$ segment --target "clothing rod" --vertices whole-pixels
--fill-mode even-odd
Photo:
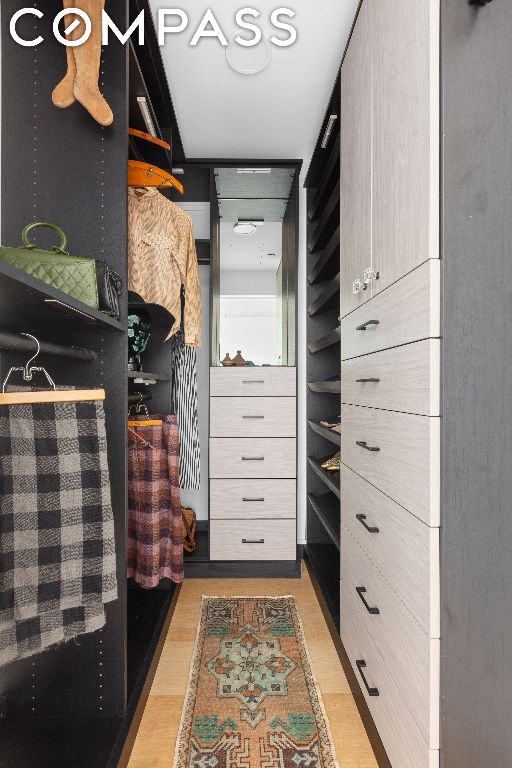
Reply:
[[[41,354],[46,354],[59,357],[69,358],[77,360],[91,362],[95,360],[97,356],[95,352],[87,349],[76,347],[69,347],[51,343],[39,341]],[[35,353],[37,350],[37,345],[32,339],[16,334],[5,332],[0,332],[0,349],[4,349],[19,352]]]

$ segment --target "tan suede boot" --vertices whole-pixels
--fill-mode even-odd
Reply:
[[[76,67],[73,49],[69,47],[66,48],[67,60],[67,72],[61,82],[57,85],[52,94],[52,100],[55,106],[59,108],[66,108],[72,105],[75,101],[75,97],[73,91],[74,83],[76,75]],[[64,21],[66,28],[77,17],[73,14],[66,16]],[[76,7],[74,0],[64,0],[63,5],[64,9],[72,7]],[[72,40],[79,30],[75,30],[70,36]]]
[[[113,114],[108,104],[100,92],[98,83],[101,63],[102,13],[106,0],[75,0],[74,5],[88,14],[92,24],[92,32],[87,42],[72,49],[76,66],[76,75],[73,90],[74,97],[91,115],[101,126],[110,126],[113,121]]]

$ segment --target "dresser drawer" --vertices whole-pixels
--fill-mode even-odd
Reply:
[[[219,479],[210,481],[210,519],[288,519],[296,517],[296,480],[292,479],[273,480],[269,479],[261,480],[242,480]]]
[[[354,404],[423,415],[436,416],[440,414],[439,394],[440,390],[440,339],[430,339],[343,361],[341,367],[341,398],[343,403]]]
[[[296,520],[276,520],[272,521],[264,520],[216,520],[211,522],[210,533],[210,554],[211,560],[295,560],[297,552],[296,543]]]
[[[296,396],[296,368],[288,367],[211,367],[210,372],[210,397],[243,396],[253,397],[258,396],[291,397]]]
[[[345,464],[430,526],[439,526],[440,481],[440,419],[436,417],[417,416],[363,407],[344,405],[341,410],[341,458]]]
[[[352,535],[399,597],[416,618],[426,633],[433,638],[440,637],[439,555],[439,529],[429,527],[412,515],[343,464],[340,469],[341,513],[342,526]]]
[[[414,718],[423,738],[432,749],[439,748],[439,639],[430,639],[427,634],[370,560],[346,528],[341,528],[341,582],[346,593],[353,602],[360,622],[373,639],[391,675]],[[342,611],[347,609],[342,603]]]
[[[215,437],[296,437],[296,399],[292,397],[211,397],[210,402],[210,436]]]
[[[210,438],[210,478],[296,478],[296,440],[292,438]]]
[[[427,338],[436,338],[440,336],[440,262],[436,258],[430,260],[384,290],[365,304],[342,319],[341,324],[341,347],[343,360]]]
[[[353,669],[393,768],[434,768],[438,763],[438,750],[430,750],[388,670],[373,641],[359,620],[355,604],[342,587],[341,592],[341,638]],[[376,695],[369,695],[367,686],[371,688]]]

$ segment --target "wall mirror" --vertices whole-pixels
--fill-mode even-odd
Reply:
[[[246,364],[250,365],[295,366],[296,310],[296,230],[297,218],[296,169],[292,167],[249,166],[245,167],[216,167],[214,173],[215,194],[212,290],[212,365]]]

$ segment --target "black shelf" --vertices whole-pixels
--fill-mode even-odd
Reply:
[[[311,392],[320,393],[327,393],[340,395],[341,381],[338,379],[333,381],[331,380],[324,380],[313,382],[308,382],[308,387]]]
[[[320,495],[308,494],[308,499],[318,518],[324,527],[332,541],[338,550],[340,550],[340,502],[338,498],[331,493],[326,493]]]
[[[340,327],[338,327],[327,334],[323,336],[312,342],[308,345],[308,349],[311,354],[318,352],[332,345],[340,342],[341,336]]]
[[[315,285],[330,279],[339,273],[340,265],[340,227],[338,226],[327,244],[318,256],[308,275],[308,281],[310,285]]]
[[[311,429],[315,432],[336,445],[341,447],[341,438],[340,434],[333,431],[327,428],[321,426],[317,423],[311,420],[308,420],[308,424]]]
[[[140,371],[140,372],[128,370],[128,379],[132,380],[141,378],[145,380],[166,381],[170,381],[171,378],[170,375]]]
[[[340,627],[340,557],[339,552],[333,544],[308,543],[304,549],[305,556],[312,568],[334,623],[338,631]]]
[[[338,273],[328,284],[318,297],[308,306],[308,313],[310,317],[312,317],[320,313],[336,307],[339,308],[340,304],[340,274]]]
[[[340,472],[328,472],[322,469],[321,464],[330,456],[326,456],[318,460],[312,457],[308,457],[308,461],[313,470],[329,489],[340,499]]]
[[[340,153],[339,119],[338,122],[338,131],[331,151],[323,172],[321,183],[312,195],[312,199],[308,207],[308,218],[313,223],[318,217],[323,207],[324,197],[329,185],[332,180],[333,172],[339,177]]]
[[[340,211],[340,180],[338,179],[337,183],[332,191],[330,196],[323,209],[322,215],[316,224],[311,223],[311,233],[308,239],[308,248],[311,253],[322,247],[327,240],[330,239],[332,222],[337,221],[333,228],[339,225]]]
[[[93,308],[44,282],[5,262],[0,261],[0,294],[1,298],[0,317],[2,330],[11,331],[36,331],[42,327],[50,327],[54,324],[62,323],[68,329],[95,327],[102,330],[126,332],[124,324]]]

